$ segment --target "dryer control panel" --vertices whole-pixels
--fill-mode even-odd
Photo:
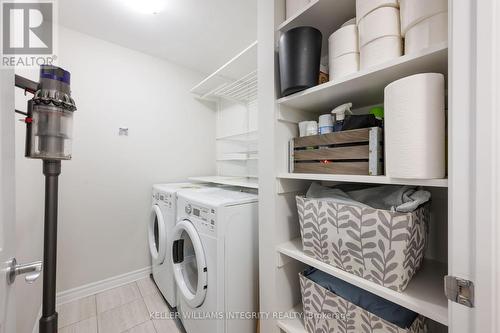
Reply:
[[[185,205],[185,213],[189,216],[196,218],[197,224],[200,229],[209,233],[216,233],[216,210],[201,206],[189,204]]]

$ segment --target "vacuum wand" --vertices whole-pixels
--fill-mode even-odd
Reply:
[[[77,109],[74,101],[71,97],[70,84],[70,73],[60,68],[46,65],[41,67],[39,83],[30,80],[16,75],[15,86],[27,92],[34,93],[34,97],[28,101],[28,107],[25,120],[27,126],[25,156],[32,159],[43,159],[43,172],[45,179],[44,247],[43,260],[43,293],[42,316],[39,322],[39,333],[57,333],[58,327],[58,315],[56,311],[57,241],[58,211],[58,182],[61,171],[61,160],[71,160],[71,146],[73,113]]]
[[[44,237],[43,278],[43,294],[42,315],[39,325],[41,333],[57,332],[58,320],[58,315],[56,311],[56,291],[57,245],[58,198],[58,178],[61,172],[61,161],[57,161],[43,160],[43,172],[45,176],[45,210]]]

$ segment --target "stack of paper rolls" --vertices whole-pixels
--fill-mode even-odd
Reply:
[[[448,39],[448,0],[400,0],[401,12],[402,33],[405,38],[405,54],[413,54],[439,43],[445,43]]]
[[[401,32],[399,5],[398,0],[356,0],[356,6],[359,35],[360,63],[360,68],[363,69],[378,65],[399,57],[403,54],[403,44]]]
[[[358,28],[356,24],[356,20],[352,19],[347,22],[339,29],[332,34],[329,39],[329,56],[330,80],[338,79],[350,74],[356,73],[359,69],[360,56],[359,51]]]

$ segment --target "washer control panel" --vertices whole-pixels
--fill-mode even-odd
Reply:
[[[185,205],[185,212],[188,216],[196,218],[196,223],[200,229],[209,233],[215,233],[217,224],[216,221],[216,210],[201,206],[190,204]]]
[[[153,199],[157,201],[160,205],[161,204],[168,209],[172,209],[174,206],[174,200],[177,198],[171,193],[156,193],[153,195]]]

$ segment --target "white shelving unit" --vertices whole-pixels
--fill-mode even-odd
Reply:
[[[191,180],[257,189],[259,184],[257,178],[248,175],[257,173],[259,156],[258,151],[258,141],[259,135],[257,123],[258,111],[256,102],[258,85],[257,66],[257,42],[255,42],[190,90],[197,98],[207,101],[215,102],[217,118],[216,155],[215,161],[217,168],[217,174],[209,177],[193,177]]]
[[[244,102],[248,102],[256,99],[257,87],[257,77],[256,73],[257,65],[257,42],[254,42],[248,47],[204,80],[191,89],[191,93],[201,99],[212,101],[217,101],[221,98],[228,98],[231,100],[235,100]],[[236,94],[237,91],[241,94]]]
[[[448,187],[448,180],[446,179],[413,180],[409,179],[396,179],[385,176],[374,176],[352,175],[319,174],[309,174],[287,173],[278,174],[279,179],[308,180],[314,181],[335,182],[363,183],[374,184],[403,185],[434,187],[444,188]]]
[[[281,33],[298,26],[313,26],[323,33],[323,55],[327,52],[327,38],[342,24],[355,16],[356,0],[313,0],[302,11],[285,21],[284,16],[285,0],[259,0],[259,143],[260,246],[261,278],[260,283],[261,312],[302,312],[298,273],[310,266],[314,267],[423,315],[429,319],[431,332],[471,333],[471,320],[463,306],[450,302],[444,294],[443,279],[448,274],[462,276],[467,272],[473,276],[467,265],[471,259],[462,249],[472,247],[471,235],[465,230],[472,230],[468,216],[472,195],[467,191],[473,163],[467,143],[473,138],[469,122],[473,122],[467,102],[471,102],[471,92],[467,90],[472,74],[469,52],[471,45],[462,41],[464,36],[472,31],[461,22],[473,22],[467,7],[453,6],[454,0],[450,1],[450,35],[449,42],[433,46],[417,54],[407,55],[381,65],[281,98],[279,91],[279,65],[276,60],[277,45]],[[448,157],[449,179],[395,179],[385,176],[365,176],[288,173],[288,142],[298,135],[297,123],[304,120],[317,120],[318,114],[324,113],[343,103],[353,102],[355,108],[383,104],[384,90],[389,83],[410,75],[428,72],[444,73],[448,81]],[[303,254],[295,198],[296,193],[303,193],[313,181],[332,183],[356,183],[425,186],[433,195],[428,248],[423,268],[417,273],[403,293],[395,292],[326,264]],[[275,318],[261,322],[261,333],[306,333],[301,317],[291,316],[287,318]]]
[[[431,261],[425,261],[423,268],[411,281],[406,290],[402,293],[396,292],[369,281],[362,278],[358,277],[308,256],[302,250],[302,240],[298,238],[277,246],[277,251],[282,255],[289,257],[316,268],[324,272],[343,280],[411,310],[421,314],[435,321],[444,325],[448,325],[448,309],[447,305],[448,301],[444,294],[443,278],[446,273],[446,265]],[[280,257],[278,261],[278,265],[283,267],[288,261]]]
[[[287,333],[307,333],[304,324],[303,319],[303,315],[302,304],[299,304],[290,310],[285,313],[284,319],[280,319],[277,323],[280,329]]]
[[[199,182],[219,184],[233,186],[248,188],[257,189],[259,188],[258,183],[258,178],[249,176],[247,177],[239,177],[235,176],[231,177],[215,176],[208,176],[206,177],[190,177],[189,180]]]
[[[390,83],[404,77],[419,73],[428,72],[447,73],[448,63],[448,46],[446,43],[434,46],[417,54],[407,55],[403,56],[384,64],[363,70],[351,75],[308,89],[296,94],[278,99],[278,103],[295,109],[299,109],[304,111],[321,112],[326,112],[331,111],[332,106],[355,101],[355,108],[373,105],[380,103],[383,96],[385,87]]]

